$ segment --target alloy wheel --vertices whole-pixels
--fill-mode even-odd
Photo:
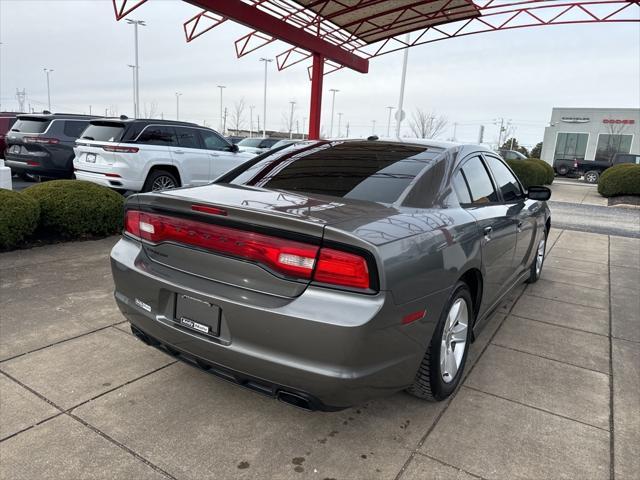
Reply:
[[[448,313],[442,334],[440,356],[440,371],[442,378],[445,383],[450,383],[455,379],[463,359],[467,340],[467,333],[469,322],[469,315],[467,303],[463,298],[458,298],[452,305]]]
[[[152,191],[158,191],[175,188],[176,186],[175,182],[172,178],[168,176],[163,175],[156,178],[153,182],[152,187]]]
[[[593,174],[587,174],[585,178],[585,180],[589,183],[596,183],[597,179],[597,177],[596,175],[592,173]]]
[[[541,271],[543,264],[545,256],[545,251],[546,243],[545,239],[544,239],[540,241],[536,254],[536,276],[540,276]]]

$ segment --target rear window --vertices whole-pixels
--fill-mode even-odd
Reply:
[[[90,123],[81,135],[81,139],[109,142],[118,142],[122,137],[124,130],[124,125],[115,123]]]
[[[24,133],[43,133],[51,121],[50,119],[18,119],[11,129],[13,131]]]
[[[442,150],[420,146],[376,143],[372,142],[347,142],[340,144],[327,144],[292,155],[275,155],[275,160],[270,156],[261,161],[234,179],[231,183],[251,185],[266,188],[388,203],[394,203],[417,176]]]

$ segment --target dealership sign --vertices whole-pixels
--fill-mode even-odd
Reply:
[[[604,119],[603,122],[605,124],[619,124],[630,125],[635,124],[635,120],[631,119]]]
[[[588,123],[590,122],[590,118],[588,117],[561,117],[560,121],[567,123]]]

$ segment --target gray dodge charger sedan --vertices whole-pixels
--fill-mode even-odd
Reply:
[[[428,400],[442,400],[452,393],[461,379],[470,342],[504,296],[521,281],[535,282],[540,277],[550,225],[549,189],[540,186],[525,190],[506,164],[493,152],[481,146],[421,142],[381,142],[374,137],[368,140],[308,141],[260,155],[206,186],[130,196],[126,202],[124,235],[111,252],[116,301],[139,339],[210,373],[298,407],[315,410],[337,410],[402,390]]]

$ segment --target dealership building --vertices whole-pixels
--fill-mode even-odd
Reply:
[[[541,158],[553,166],[554,160],[608,160],[616,153],[627,153],[640,154],[640,109],[625,108],[553,108],[550,124],[545,130]]]

